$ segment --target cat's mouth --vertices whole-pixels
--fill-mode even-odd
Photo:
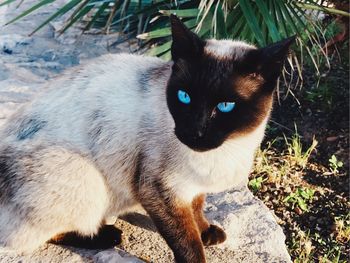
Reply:
[[[175,134],[179,141],[191,149],[197,152],[204,152],[212,150],[220,146],[222,144],[209,139],[208,137],[204,137],[192,136],[188,134],[184,134],[175,130]]]

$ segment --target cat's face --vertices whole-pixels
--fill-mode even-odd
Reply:
[[[262,49],[258,49],[242,42],[208,40],[210,41],[203,41],[187,29],[176,17],[172,17],[172,30],[173,36],[172,55],[174,63],[171,76],[168,83],[167,92],[167,100],[169,109],[175,122],[175,134],[180,141],[192,149],[198,151],[205,151],[219,147],[225,140],[251,132],[268,117],[272,104],[273,91],[287,54],[289,46],[293,40],[289,39]]]

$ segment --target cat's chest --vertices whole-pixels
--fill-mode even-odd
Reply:
[[[190,201],[197,195],[201,193],[215,193],[224,191],[247,183],[249,172],[253,161],[254,149],[240,149],[239,151],[234,147],[227,147],[222,150],[201,154],[188,155],[178,170],[171,175],[170,182],[171,186],[178,196],[182,198],[186,201]]]

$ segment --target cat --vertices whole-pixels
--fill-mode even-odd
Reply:
[[[187,28],[177,16],[171,15],[171,23],[173,43],[171,48],[172,62],[166,62],[158,58],[127,54],[105,55],[65,73],[50,82],[46,88],[31,101],[18,110],[0,131],[0,244],[27,254],[46,242],[90,248],[109,248],[119,243],[121,231],[105,223],[110,216],[125,214],[140,205],[146,210],[162,236],[173,251],[176,262],[206,262],[203,246],[214,245],[222,242],[227,238],[223,229],[208,222],[203,213],[203,207],[206,193],[215,193],[246,184],[256,148],[260,145],[273,103],[273,93],[294,36],[261,49],[241,41],[221,40],[203,40]]]

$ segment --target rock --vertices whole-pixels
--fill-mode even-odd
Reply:
[[[32,37],[27,36],[52,11],[67,0],[56,0],[51,4],[13,24],[0,28],[0,126],[23,103],[27,101],[42,88],[46,81],[69,67],[82,63],[86,59],[96,57],[108,52],[129,52],[130,48],[128,44],[119,45],[110,50],[107,45],[115,41],[115,36],[91,35],[81,35],[79,29],[68,30],[66,35],[58,36],[56,30],[63,24],[62,20],[51,23],[51,26],[45,27]],[[215,195],[208,196],[206,210],[206,214],[211,221],[223,227],[227,233],[227,241],[221,245],[206,248],[206,255],[209,263],[262,262],[291,262],[284,243],[285,237],[281,229],[276,222],[273,215],[262,202],[254,197],[245,186],[238,189]],[[173,262],[173,255],[165,242],[157,232],[151,220],[142,210],[138,213],[129,215],[117,221],[116,225],[123,230],[123,243],[119,248],[104,251],[76,249],[51,245],[45,245],[30,255],[19,255],[4,248],[0,249],[0,262],[112,262],[142,262],[142,260],[160,263]],[[36,2],[32,0],[24,1],[20,9],[16,9],[16,3],[0,8],[0,22],[8,21]]]
[[[227,234],[227,240],[221,245],[206,248],[206,255],[209,263],[227,263],[250,262],[292,262],[285,246],[285,237],[281,228],[276,222],[274,216],[269,210],[261,201],[254,197],[246,187],[214,195],[208,196],[205,212],[208,219],[212,222],[224,228]],[[138,213],[129,215],[124,217],[116,223],[117,227],[123,230],[123,241],[121,248],[140,258],[154,262],[161,263],[171,262],[173,258],[170,251],[165,242],[156,231],[156,229],[149,218],[144,211],[140,210]]]
[[[290,258],[285,245],[285,237],[281,228],[277,223],[272,213],[259,199],[255,198],[252,194],[246,187],[215,195],[209,196],[207,201],[208,205],[217,207],[217,211],[213,212],[207,211],[207,218],[221,226],[225,229],[228,238],[222,246],[227,248],[236,252],[237,261],[233,260],[228,262],[241,262],[238,260],[241,256],[247,258],[249,262],[265,262],[290,262]]]
[[[19,263],[17,262],[26,263],[41,262],[60,263],[65,262],[70,263],[74,262],[75,263],[91,262],[102,263],[130,263],[140,263],[144,262],[136,258],[125,252],[118,249],[112,249],[103,251],[95,250],[88,250],[78,249],[66,247],[62,247],[49,244],[43,246],[34,253],[26,255],[21,255],[17,254],[13,251],[7,250],[9,249],[0,248],[0,262],[3,263]]]
[[[119,249],[109,249],[111,250],[106,250],[98,253],[93,257],[93,261],[97,263],[141,263],[145,261],[143,261],[134,257]]]
[[[20,50],[21,46],[25,46],[29,44],[31,41],[29,38],[18,34],[4,34],[0,36],[0,50],[2,50],[2,52],[8,55],[12,55],[14,53],[20,53]]]

